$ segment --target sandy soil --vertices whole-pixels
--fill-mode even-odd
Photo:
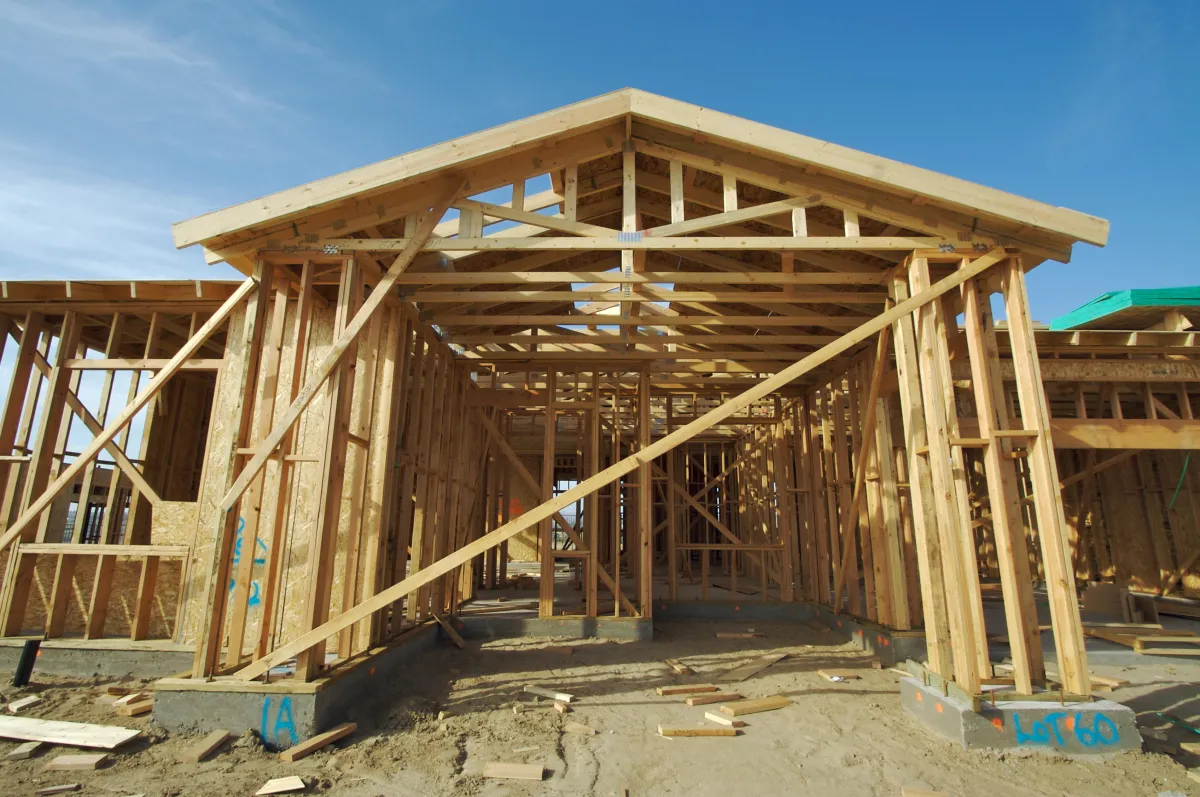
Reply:
[[[146,718],[116,720],[108,706],[95,703],[109,682],[40,678],[27,690],[5,690],[8,700],[35,691],[46,699],[27,712],[29,716],[140,727],[144,736],[114,755],[112,766],[97,772],[44,772],[51,750],[30,761],[3,762],[0,781],[10,795],[23,795],[48,785],[78,781],[86,795],[250,795],[267,779],[296,773],[309,782],[309,792],[365,797],[376,795],[523,795],[530,794],[629,795],[898,795],[903,786],[940,790],[948,795],[1153,795],[1170,790],[1200,795],[1182,764],[1165,755],[1142,752],[1097,759],[1073,759],[1053,754],[968,752],[927,732],[900,709],[896,673],[872,669],[867,656],[807,628],[757,623],[765,639],[717,640],[716,631],[746,631],[746,625],[695,622],[662,624],[651,643],[541,639],[503,640],[437,650],[393,686],[392,696],[377,696],[378,720],[343,742],[290,765],[280,762],[248,735],[199,765],[177,764],[177,757],[195,738],[168,735]],[[687,707],[680,697],[657,697],[655,686],[707,681],[756,654],[784,650],[791,656],[734,688],[748,698],[786,693],[795,703],[781,710],[748,716],[744,733],[736,738],[662,738],[655,733],[659,724],[703,726],[706,707]],[[484,780],[482,766],[491,761],[545,764],[547,775],[543,782]],[[564,716],[521,690],[535,684],[575,694],[572,712]],[[828,683],[815,672],[826,667],[856,668],[861,680]],[[683,659],[697,674],[677,676],[662,662],[664,657]],[[563,731],[567,722],[582,723],[598,731],[590,737]],[[16,744],[0,741],[0,756]]]

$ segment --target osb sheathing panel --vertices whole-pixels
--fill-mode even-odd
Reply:
[[[371,363],[369,328],[359,339],[349,428],[370,443],[369,448],[352,440],[348,445],[333,574],[329,617],[335,617],[341,609],[347,572],[346,559],[353,498],[361,500],[363,530],[355,563],[357,599],[365,597],[374,579],[365,569],[369,541],[383,523],[381,491],[371,492],[371,485],[390,476],[396,465],[387,434],[393,406],[389,384],[390,367],[397,354],[396,337],[402,327],[398,308],[381,308],[378,362]],[[218,466],[233,437],[232,417],[235,398],[221,386],[237,383],[236,365],[241,356],[241,336],[232,334],[226,364],[217,387],[200,497],[196,505],[196,533],[186,587],[182,642],[196,641],[202,621],[201,609],[216,527],[220,517],[219,503],[229,476]],[[315,539],[320,494],[323,488],[321,462],[295,462],[290,468],[294,480],[284,528],[277,616],[272,618],[274,647],[299,636],[306,593],[310,551]],[[278,460],[267,460],[256,542],[246,539],[235,543],[235,561],[252,551],[254,558],[247,616],[246,650],[260,634],[262,594],[281,480]],[[302,457],[323,458],[330,410],[330,390],[327,382],[298,420],[294,454]],[[313,372],[332,346],[335,307],[332,302],[313,306],[306,358],[306,375]],[[290,405],[293,346],[291,336],[296,300],[288,302],[272,425]],[[267,434],[254,411],[251,442]],[[374,395],[369,417],[361,418],[364,390]],[[243,313],[239,311],[230,324],[243,325]],[[361,463],[366,475],[356,475]],[[269,329],[271,308],[264,322]],[[239,539],[244,525],[239,517]]]
[[[240,369],[240,355],[244,346],[242,334],[228,334],[224,364],[219,374],[210,422],[199,494],[196,504],[196,532],[183,592],[185,596],[181,625],[176,636],[177,643],[196,643],[201,625],[207,575],[212,553],[216,525],[223,515],[220,505],[228,475],[225,463],[234,432],[232,414],[236,399],[224,386],[236,383]],[[245,322],[245,304],[230,314],[228,330],[241,330]]]
[[[538,526],[518,534],[508,540],[508,560],[514,562],[538,562]],[[524,488],[517,476],[513,475],[511,481],[513,494],[510,500],[510,518],[515,519],[533,506],[529,503],[537,496],[530,495],[530,491]],[[541,477],[541,457],[522,457],[521,460],[527,471],[538,481]]]
[[[105,628],[105,637],[121,637],[130,635],[136,606],[136,599],[143,559],[139,557],[119,557],[115,565],[112,588]],[[154,599],[148,633],[149,639],[170,639],[173,635],[178,603],[181,559],[161,559],[154,589]],[[23,625],[23,633],[38,634],[45,632],[58,556],[38,555]],[[90,556],[80,556],[77,561],[68,600],[63,636],[81,636],[86,628],[87,612],[93,588],[97,558]]]

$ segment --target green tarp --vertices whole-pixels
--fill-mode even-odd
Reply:
[[[1093,324],[1098,320],[1129,308],[1141,308],[1160,307],[1164,309],[1191,307],[1200,307],[1200,286],[1163,289],[1135,289],[1106,293],[1070,312],[1054,319],[1050,324],[1051,330],[1069,330]]]

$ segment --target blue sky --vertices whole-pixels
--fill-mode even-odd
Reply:
[[[1113,224],[1108,248],[1077,245],[1072,265],[1046,263],[1030,276],[1034,315],[1045,322],[1106,290],[1200,283],[1192,240],[1200,179],[1200,4],[1190,0],[972,3],[636,3],[298,2],[279,0],[0,0],[0,279],[230,277],[231,269],[205,266],[198,251],[174,251],[168,228],[173,221],[621,87],[634,86],[1108,218]]]

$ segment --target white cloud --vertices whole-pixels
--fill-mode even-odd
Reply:
[[[129,279],[228,278],[230,270],[206,266],[197,252],[175,252],[170,237],[170,224],[205,203],[167,190],[121,181],[60,160],[33,148],[0,140],[0,277],[7,279]]]
[[[147,22],[122,14],[105,3],[82,3],[71,0],[0,0],[0,60],[26,73],[32,81],[50,83],[72,95],[96,99],[96,105],[111,109],[152,104],[160,112],[232,121],[248,111],[281,110],[280,104],[249,87],[211,55],[205,53],[185,36],[174,35]]]

